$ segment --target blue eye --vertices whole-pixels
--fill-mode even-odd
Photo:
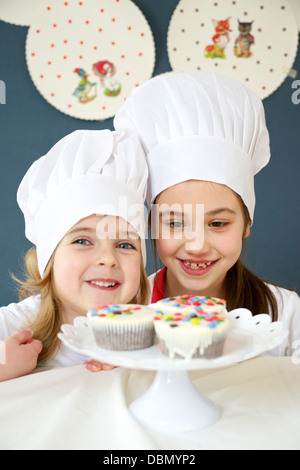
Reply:
[[[132,244],[124,242],[123,242],[119,244],[118,243],[118,248],[125,249],[134,249],[134,246]]]
[[[78,239],[74,241],[74,244],[86,245],[90,245],[91,243],[86,239],[80,238],[82,239]]]
[[[170,221],[172,222],[168,222],[167,225],[174,229],[179,228],[183,228],[184,226],[184,222],[180,221]]]

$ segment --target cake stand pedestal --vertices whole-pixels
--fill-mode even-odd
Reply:
[[[174,433],[190,431],[202,429],[213,425],[219,418],[220,412],[217,406],[198,391],[191,381],[187,371],[168,371],[160,370],[157,373],[154,381],[150,387],[142,396],[131,403],[130,410],[133,415],[142,426],[154,431]]]
[[[57,335],[65,345],[76,352],[85,355],[101,362],[133,369],[156,371],[156,376],[153,383],[143,395],[131,403],[129,408],[131,413],[142,426],[156,432],[174,433],[198,430],[211,426],[220,418],[220,411],[217,406],[200,393],[193,384],[188,374],[188,370],[208,370],[227,367],[257,357],[281,344],[288,337],[288,332],[284,331],[282,323],[278,322],[271,323],[270,315],[262,314],[253,317],[249,310],[243,309],[237,309],[225,314],[232,320],[233,325],[225,343],[223,355],[215,359],[193,359],[189,360],[177,359],[170,359],[162,354],[157,344],[144,350],[126,351],[111,351],[100,348],[96,343],[92,329],[87,317],[77,317],[72,324],[62,325],[62,332]]]

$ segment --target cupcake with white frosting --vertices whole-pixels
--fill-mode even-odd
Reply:
[[[165,299],[152,306],[155,308],[154,325],[156,334],[163,354],[171,358],[182,358],[188,360],[195,358],[200,358],[211,359],[219,357],[223,354],[224,344],[231,327],[231,320],[225,315],[226,309],[226,302],[221,299],[190,296],[179,296],[175,298]]]
[[[141,305],[119,304],[114,305],[106,305],[101,307],[90,309],[87,314],[90,323],[94,334],[97,345],[103,349],[128,351],[148,348],[154,344],[154,337],[153,310],[147,307]]]

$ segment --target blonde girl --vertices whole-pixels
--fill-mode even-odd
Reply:
[[[144,153],[137,139],[126,132],[96,131],[77,131],[60,140],[46,155],[35,162],[27,172],[19,188],[17,198],[25,219],[26,235],[35,246],[25,256],[26,278],[20,284],[20,303],[0,308],[0,340],[6,340],[6,362],[0,366],[0,380],[6,380],[30,372],[37,362],[51,366],[64,366],[82,363],[91,359],[70,351],[59,342],[57,335],[63,323],[72,323],[76,316],[85,315],[88,309],[99,305],[131,302],[145,304],[148,298],[148,284],[145,269],[146,260],[144,210],[145,193],[148,174]],[[20,351],[28,351],[29,358],[20,361]]]

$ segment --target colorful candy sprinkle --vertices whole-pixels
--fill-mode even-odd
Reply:
[[[130,306],[124,309],[124,306],[122,306],[118,304],[113,304],[115,305],[109,305],[99,306],[95,308],[91,308],[89,311],[90,316],[93,317],[97,316],[98,317],[102,317],[115,318],[116,316],[125,315],[133,315],[135,311],[137,311],[141,310],[141,306],[135,306],[137,307]]]
[[[160,311],[156,311],[156,315],[154,317],[154,321],[164,321],[170,323],[170,327],[179,326],[180,322],[185,323],[189,323],[194,326],[202,325],[212,329],[216,328],[219,324],[225,321],[225,317],[214,313],[204,313],[202,310],[200,313],[196,312],[189,312],[185,314],[183,313],[177,312],[172,315],[170,314],[164,314]]]

